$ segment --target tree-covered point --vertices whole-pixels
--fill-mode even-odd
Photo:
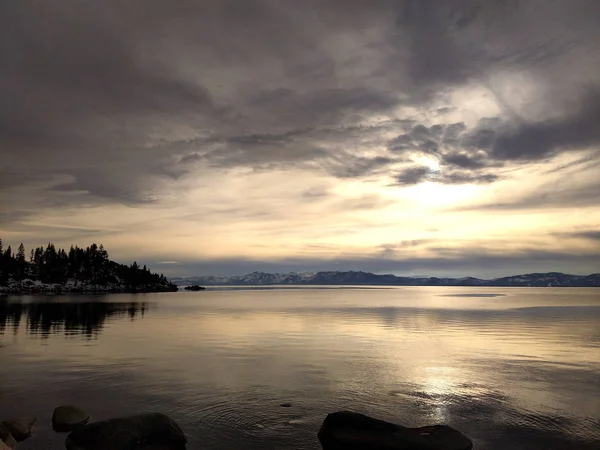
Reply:
[[[150,272],[145,265],[140,268],[136,262],[129,266],[117,263],[110,260],[107,252],[102,245],[93,244],[84,249],[77,246],[71,246],[69,250],[57,249],[54,244],[50,243],[45,247],[38,247],[31,250],[27,259],[24,244],[20,244],[15,254],[10,245],[5,248],[0,238],[0,285],[6,285],[10,280],[17,281],[28,279],[35,280],[45,283],[65,283],[68,279],[98,285],[118,284],[133,292],[143,289],[148,286],[159,285],[167,287],[172,286],[164,275]]]

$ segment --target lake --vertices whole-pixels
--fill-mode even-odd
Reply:
[[[445,422],[471,437],[477,449],[560,449],[597,448],[600,437],[600,288],[475,288],[471,287],[307,288],[296,289],[215,289],[199,292],[96,296],[6,297],[0,300],[0,417],[30,415],[39,417],[32,438],[20,444],[20,449],[63,449],[66,435],[52,433],[50,419],[55,406],[72,403],[84,408],[97,420],[146,411],[164,412],[176,420],[189,438],[188,449],[320,449],[316,434],[327,413],[346,408],[411,427]]]

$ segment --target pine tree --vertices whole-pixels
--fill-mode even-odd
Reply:
[[[14,263],[11,246],[9,245],[1,256],[0,258],[2,261],[2,282],[6,282],[14,270]]]
[[[38,267],[38,271],[42,263],[43,255],[43,249],[42,247],[38,247],[35,249],[34,258],[34,264]]]
[[[7,272],[6,268],[7,266],[4,258],[3,247],[3,243],[1,237],[0,240],[0,282],[4,282],[7,278]]]
[[[16,256],[17,270],[18,275],[19,279],[20,279],[24,278],[25,274],[26,263],[25,248],[23,244],[24,243],[20,243]]]
[[[16,260],[20,263],[25,262],[25,248],[22,242],[19,246],[17,251]]]
[[[60,271],[60,263],[57,256],[57,252],[54,244],[49,242],[42,256],[43,277],[50,281],[55,281],[57,276]]]
[[[99,245],[98,252],[100,257],[103,261],[107,261],[108,259],[108,254],[106,250],[104,248],[102,244]]]

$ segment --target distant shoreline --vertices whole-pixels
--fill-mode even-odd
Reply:
[[[401,277],[389,274],[381,275],[357,271],[337,272],[277,273],[254,272],[243,276],[220,277],[216,276],[176,277],[169,278],[170,282],[181,287],[196,285],[211,287],[221,286],[234,287],[267,286],[379,286],[383,287],[406,286],[506,287],[600,287],[600,273],[588,275],[574,275],[555,272],[545,273],[532,273],[486,280],[473,277],[452,278],[444,277]]]

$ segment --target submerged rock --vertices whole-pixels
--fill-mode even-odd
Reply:
[[[34,418],[17,418],[6,420],[0,423],[0,427],[3,426],[14,438],[18,442],[22,441],[30,437],[32,432],[32,428],[38,418],[32,417]]]
[[[87,424],[92,417],[79,408],[71,405],[64,405],[55,408],[52,419],[53,430],[57,432],[64,432],[71,431],[80,426]]]
[[[346,411],[342,411],[329,414],[324,421],[318,433],[318,437],[324,450],[471,450],[473,446],[472,442],[460,432],[448,426],[442,425],[437,425],[418,428],[408,428],[395,424],[372,418],[362,414]]]
[[[78,428],[69,434],[65,443],[67,450],[139,450],[143,449],[164,450],[177,450],[184,449],[187,441],[183,432],[177,424],[166,415],[158,413],[150,413],[133,416],[113,419],[89,424]]]

